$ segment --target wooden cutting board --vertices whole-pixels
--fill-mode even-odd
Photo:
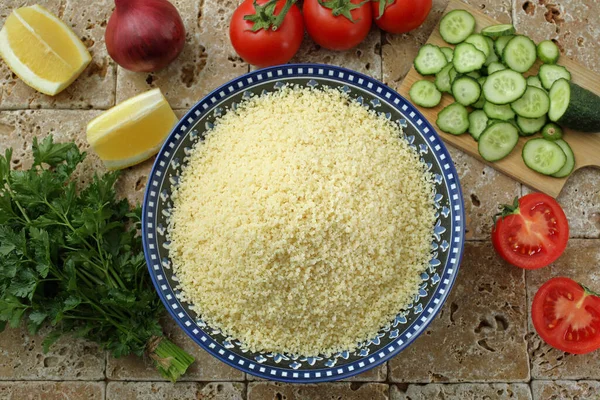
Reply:
[[[522,147],[529,138],[520,138],[518,145],[509,156],[499,162],[491,163],[486,163],[509,176],[536,190],[546,193],[554,197],[558,196],[568,178],[559,179],[542,175],[531,170],[524,164],[521,155]],[[564,137],[574,151],[576,162],[575,169],[589,166],[600,167],[600,133],[584,133],[566,129]],[[444,141],[466,152],[481,161],[485,162],[478,154],[477,144],[468,133],[458,136],[451,135],[443,132],[435,125],[438,112],[455,100],[448,94],[444,94],[441,103],[435,108],[426,108],[418,107],[423,114],[437,129]],[[559,64],[564,66],[570,71],[574,82],[600,95],[600,76],[566,57],[562,56],[559,60]],[[450,0],[445,13],[455,9],[464,9],[468,11],[475,17],[477,24],[476,31],[486,26],[499,23],[477,10],[458,0]],[[409,99],[408,92],[414,82],[423,78],[413,67],[404,80],[398,92]],[[452,46],[444,42],[439,33],[439,24],[427,41],[430,43],[441,46]],[[540,64],[539,60],[527,75],[536,74]],[[433,76],[425,78],[433,81]]]

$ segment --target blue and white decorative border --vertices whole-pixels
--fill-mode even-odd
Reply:
[[[456,170],[447,149],[433,127],[414,106],[391,88],[363,74],[339,67],[316,64],[288,64],[250,72],[214,90],[194,106],[180,121],[168,137],[158,155],[150,175],[143,204],[142,233],[145,255],[151,277],[158,293],[168,311],[178,324],[195,342],[212,355],[233,367],[262,378],[295,383],[309,383],[344,379],[363,372],[386,361],[407,347],[429,325],[440,310],[456,278],[463,254],[465,227],[464,202]],[[253,86],[267,82],[275,82],[295,78],[313,78],[320,81],[332,81],[349,85],[370,93],[397,110],[410,122],[423,137],[432,152],[438,163],[448,190],[448,206],[440,212],[453,216],[449,242],[443,241],[444,251],[450,251],[435,293],[427,304],[419,310],[420,316],[388,345],[351,363],[328,368],[308,370],[297,370],[261,364],[255,360],[238,355],[216,341],[198,325],[181,304],[174,290],[169,284],[165,274],[165,265],[158,252],[157,228],[157,210],[166,173],[175,152],[198,119],[217,108],[219,104],[229,97],[244,91]]]

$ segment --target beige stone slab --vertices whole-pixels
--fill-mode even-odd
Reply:
[[[150,89],[160,87],[173,108],[189,108],[214,88],[248,71],[248,66],[238,57],[230,44],[228,36],[228,28],[231,15],[240,0],[173,0],[184,22],[187,33],[185,47],[179,58],[164,70],[154,73],[134,73],[118,67],[117,98],[118,102]]]
[[[525,295],[525,283],[523,270],[507,265],[496,255],[489,242],[466,242],[464,257],[457,280],[441,312],[436,319],[414,343],[401,353],[389,361],[389,377],[392,382],[525,382],[529,380],[529,365],[525,338],[527,313]]]
[[[106,395],[106,400],[161,400],[166,399],[189,400],[205,399],[208,400],[244,400],[245,385],[242,383],[218,382],[204,383],[192,382],[179,382],[175,384],[159,382],[111,382],[107,384]]]
[[[67,109],[108,108],[115,103],[116,65],[108,55],[104,42],[104,34],[106,23],[111,13],[113,4],[113,0],[98,0],[87,2],[83,8],[81,0],[39,0],[35,2],[24,2],[20,0],[3,0],[0,4],[0,27],[6,18],[14,8],[36,3],[44,6],[66,23],[86,45],[92,56],[92,62],[73,84],[55,97],[47,96],[36,91],[25,84],[12,73],[4,62],[0,60],[0,109],[55,108]]]
[[[79,339],[75,340],[69,337],[63,337],[51,347],[49,352],[44,355],[42,344],[43,338],[50,330],[44,329],[37,335],[32,335],[24,328],[12,329],[8,328],[0,334],[0,380],[100,380],[105,378],[105,356],[103,351],[96,345],[90,342]],[[0,399],[3,393],[0,389]]]
[[[563,276],[573,279],[597,291],[600,290],[600,240],[591,240],[571,239],[564,254],[553,264],[545,268],[527,273],[527,290],[529,303],[528,308],[529,309],[534,296],[541,285],[552,277]],[[529,349],[532,369],[532,379],[600,379],[600,350],[584,355],[575,355],[562,352],[549,346],[536,334],[530,319],[528,326]]]
[[[247,400],[254,400],[280,399],[291,400],[327,400],[332,399],[355,400],[377,400],[388,399],[389,389],[388,385],[377,383],[333,383],[311,384],[291,384],[271,382],[253,382],[248,384]]]
[[[600,381],[533,381],[531,384],[533,395],[533,400],[578,400],[589,399],[591,400],[600,398]]]
[[[530,388],[527,384],[516,384],[498,383],[488,384],[466,383],[464,384],[438,384],[416,385],[407,384],[401,385],[392,385],[390,393],[391,400],[428,400],[433,399],[456,400],[478,400],[482,399],[491,400],[532,400]]]
[[[104,400],[105,390],[105,382],[32,382],[14,381],[12,382],[0,382],[0,399],[7,400],[54,400],[75,399],[98,400]]]

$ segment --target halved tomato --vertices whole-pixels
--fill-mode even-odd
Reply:
[[[600,297],[569,278],[559,277],[551,279],[541,286],[534,298],[532,308],[532,316],[533,324],[540,337],[551,346],[568,353],[583,354],[591,352],[600,348]]]
[[[503,206],[503,210],[497,219],[492,232],[492,244],[501,257],[509,263],[518,267],[526,269],[538,269],[550,264],[560,257],[566,247],[569,236],[569,228],[567,219],[564,212],[554,198],[542,193],[535,193],[526,195],[519,199],[511,206]]]

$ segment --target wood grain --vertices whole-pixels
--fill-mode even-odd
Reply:
[[[554,197],[558,196],[568,178],[559,179],[542,175],[531,170],[523,163],[521,153],[524,143],[532,137],[520,138],[517,146],[509,156],[497,163],[487,163],[479,156],[476,142],[467,134],[456,136],[441,132],[435,123],[438,112],[455,100],[448,94],[444,94],[440,105],[434,108],[428,108],[417,107],[424,115],[437,129],[444,141],[460,149],[511,177],[534,189],[548,194]],[[600,133],[584,133],[565,129],[565,139],[571,146],[575,154],[576,162],[575,169],[589,166],[600,167]],[[563,56],[559,60],[559,64],[564,66],[570,71],[574,82],[600,95],[600,76],[577,63]],[[475,17],[477,24],[477,32],[485,26],[500,23],[477,10],[458,0],[450,0],[445,13],[455,9],[464,9],[470,12]],[[412,67],[399,89],[400,94],[408,98],[408,92],[414,82],[424,78]],[[438,25],[428,40],[429,43],[441,46],[451,46],[444,42],[439,33]],[[539,60],[527,75],[536,74],[540,64]],[[433,76],[425,78],[432,80]]]

